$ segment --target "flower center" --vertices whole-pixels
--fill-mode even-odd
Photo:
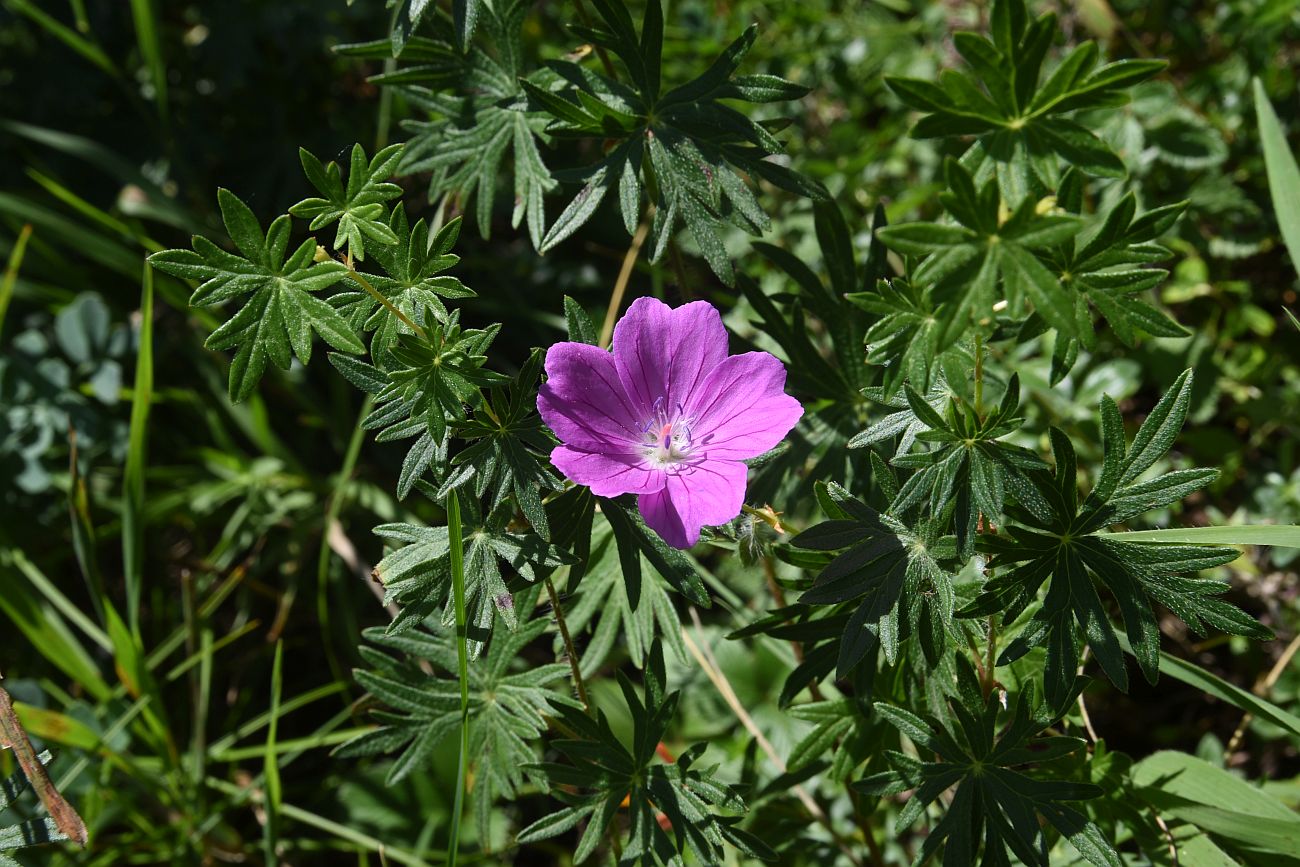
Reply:
[[[643,427],[642,452],[648,462],[659,468],[666,468],[683,462],[691,456],[692,440],[690,419],[686,417],[682,405],[678,404],[671,412],[664,397],[659,397],[653,406],[652,414]]]

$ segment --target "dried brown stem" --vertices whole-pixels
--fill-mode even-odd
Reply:
[[[1254,690],[1255,694],[1265,698],[1300,649],[1300,634],[1296,634],[1280,656],[1264,679]],[[1238,748],[1253,717],[1252,713],[1247,712],[1243,716],[1225,748],[1223,761],[1228,762],[1231,756]]]
[[[600,348],[608,348],[611,342],[614,325],[621,307],[624,294],[637,258],[649,232],[650,223],[648,214],[638,228],[624,257],[610,300],[599,338]]]
[[[87,841],[87,832],[83,821],[75,809],[65,800],[47,774],[17,716],[10,696],[4,688],[0,686],[0,748],[7,747],[12,749],[20,767],[59,831],[80,846],[84,847]]]

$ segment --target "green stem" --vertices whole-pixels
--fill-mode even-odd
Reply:
[[[469,747],[469,697],[467,636],[462,527],[458,494],[454,489],[446,499],[456,629],[458,673],[460,685],[461,710],[460,743],[456,789],[448,848],[448,864],[455,867],[458,857],[460,830],[467,777],[467,767]]]
[[[983,362],[984,348],[982,334],[977,331],[975,338],[974,388],[974,399],[976,414],[982,418],[983,384]]]
[[[346,489],[355,469],[365,434],[362,423],[374,407],[374,397],[368,394],[363,403],[349,441],[335,487],[332,493],[322,527],[318,553],[316,579],[318,621],[320,625],[328,664],[336,682],[348,681],[331,640],[331,624],[328,587],[329,569],[331,559],[330,532],[340,513],[344,502]]]
[[[344,260],[344,264],[348,268],[349,276],[391,313],[414,332],[424,339],[428,339],[426,332],[398,308],[385,296],[380,292],[360,273],[351,265],[350,261]]]

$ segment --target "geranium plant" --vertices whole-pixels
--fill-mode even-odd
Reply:
[[[345,167],[301,152],[305,176],[318,191],[263,228],[234,192],[217,194],[229,238],[152,255],[153,268],[195,283],[192,305],[239,303],[207,343],[231,351],[229,397],[247,399],[271,365],[309,364],[320,336],[337,371],[374,401],[363,428],[408,444],[396,495],[428,499],[432,527],[405,518],[375,528],[387,550],[373,573],[397,611],[388,629],[369,631],[356,681],[375,698],[377,726],[340,748],[341,756],[397,755],[389,780],[426,772],[440,745],[459,741],[447,857],[509,858],[507,851],[570,851],[575,862],[633,864],[899,862],[894,836],[929,828],[908,856],[949,864],[1135,863],[1148,839],[1172,839],[1166,820],[1129,802],[1151,787],[1090,732],[1083,699],[1096,673],[1126,691],[1130,655],[1149,684],[1180,677],[1220,696],[1235,694],[1161,652],[1161,626],[1176,619],[1201,635],[1272,636],[1227,596],[1233,535],[1135,531],[1215,481],[1216,471],[1182,466],[1178,437],[1195,399],[1192,372],[1145,383],[1164,396],[1144,410],[1101,397],[1095,421],[1103,450],[1075,446],[1080,426],[1034,403],[1073,375],[1107,329],[1123,342],[1187,336],[1153,296],[1183,203],[1146,201],[1130,191],[1130,154],[1103,134],[1104,115],[1164,68],[1157,59],[1102,61],[1094,43],[1067,44],[1054,14],[1032,17],[1023,0],[994,0],[986,34],[956,33],[954,67],[932,78],[888,79],[902,106],[922,112],[912,135],[939,141],[942,190],[920,206],[926,219],[850,227],[828,191],[782,157],[781,119],[747,114],[752,103],[798,111],[804,85],[739,71],[757,35],[751,27],[691,81],[666,81],[663,7],[649,0],[639,25],[621,2],[598,0],[572,32],[583,50],[534,62],[520,37],[528,3],[399,4],[393,38],[343,52],[401,59],[378,79],[423,112],[407,142],[370,154],[356,144]],[[560,309],[569,333],[514,365],[493,350],[500,333],[456,275],[459,213],[472,214],[487,235],[506,152],[513,154],[513,221],[544,254],[601,214],[633,236],[602,334],[572,298]],[[737,699],[702,636],[699,611],[721,599],[729,638],[789,654],[777,705],[800,724],[784,755]],[[752,744],[746,757],[724,756],[675,729],[682,679],[700,672]],[[810,214],[821,256],[807,263],[779,233],[749,247],[781,210]],[[717,577],[719,563],[763,577],[748,600]],[[547,206],[567,184],[579,190],[548,223]],[[512,829],[506,851],[493,847],[501,820]],[[1177,811],[1197,835],[1216,826]],[[473,843],[461,832],[473,801]]]

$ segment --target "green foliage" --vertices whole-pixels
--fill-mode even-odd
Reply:
[[[716,768],[694,767],[707,745],[695,744],[673,761],[655,761],[678,702],[679,693],[667,693],[662,653],[656,644],[649,653],[643,701],[630,681],[620,673],[618,683],[634,726],[630,747],[617,738],[604,713],[598,711],[594,719],[567,703],[555,705],[557,718],[574,736],[552,743],[570,764],[547,763],[531,766],[555,787],[551,793],[568,806],[539,820],[518,832],[520,844],[550,838],[588,821],[574,854],[574,863],[582,863],[592,855],[625,801],[632,821],[619,863],[653,865],[679,863],[686,850],[702,863],[721,863],[724,843],[755,859],[775,860],[776,855],[754,836],[736,827],[734,813],[744,811],[744,803],[732,789],[715,778]],[[656,817],[661,814],[667,818],[668,829]]]
[[[575,634],[589,633],[581,659],[581,670],[584,676],[594,675],[617,648],[625,652],[635,665],[642,667],[658,635],[684,660],[687,656],[681,637],[681,623],[665,580],[647,567],[645,555],[633,545],[629,545],[616,534],[602,504],[602,516],[590,531],[589,550],[585,552],[581,584],[577,584],[571,571],[568,590],[572,596],[566,608],[569,625]]]
[[[429,201],[455,195],[466,206],[474,198],[478,228],[485,238],[490,235],[492,211],[502,162],[512,153],[516,204],[511,223],[516,228],[524,217],[534,246],[539,246],[545,229],[543,196],[556,185],[536,145],[546,119],[529,112],[519,78],[523,73],[520,28],[529,5],[519,0],[490,4],[472,3],[482,10],[474,15],[497,48],[496,54],[471,46],[465,55],[441,40],[423,44],[423,50],[439,63],[419,66],[397,73],[386,81],[402,86],[407,99],[428,113],[430,120],[409,120],[406,125],[412,134],[400,165],[405,173],[430,172]],[[469,93],[457,96],[416,83],[426,81],[441,86],[455,82]],[[465,34],[465,27],[457,27],[457,33]]]
[[[490,503],[494,509],[512,496],[536,532],[544,539],[550,538],[550,529],[541,498],[542,491],[561,489],[563,482],[538,456],[547,452],[551,444],[536,409],[536,387],[542,363],[541,351],[534,351],[508,387],[494,386],[472,418],[451,424],[455,435],[470,444],[453,459],[454,475],[444,484],[448,489],[473,481],[475,496],[481,498],[491,489]]]
[[[461,218],[454,218],[430,237],[430,230],[423,218],[410,227],[403,205],[399,204],[393,211],[387,229],[398,239],[391,244],[372,244],[372,259],[382,267],[384,274],[370,272],[347,280],[356,290],[337,292],[329,300],[359,333],[374,331],[370,344],[370,354],[382,367],[389,368],[395,364],[392,353],[400,334],[414,334],[413,330],[400,316],[421,327],[447,321],[449,313],[442,299],[459,300],[474,297],[474,293],[456,277],[442,273],[458,264],[459,257],[451,252],[459,234]],[[374,294],[359,283],[365,280]],[[425,318],[431,310],[434,319]]]
[[[304,174],[321,195],[303,200],[288,209],[293,216],[310,220],[309,230],[316,231],[337,221],[338,227],[332,247],[340,251],[346,241],[348,258],[364,259],[366,239],[382,245],[399,244],[399,234],[384,221],[387,214],[386,202],[402,196],[401,186],[387,182],[401,159],[402,145],[392,145],[383,149],[368,161],[363,147],[358,143],[352,149],[346,188],[342,182],[338,163],[331,161],[327,166],[305,149],[300,149],[300,157]]]
[[[1101,867],[1119,867],[1123,862],[1098,827],[1067,803],[1096,798],[1103,790],[1089,783],[1025,774],[1024,765],[1047,763],[1082,749],[1083,739],[1057,735],[1041,737],[1064,714],[1064,706],[1084,686],[1074,682],[1059,705],[1038,702],[1031,688],[1017,696],[1012,719],[1000,733],[997,724],[1003,704],[997,695],[984,696],[969,663],[958,656],[958,696],[950,701],[950,723],[879,701],[874,709],[919,749],[935,755],[935,760],[917,759],[893,750],[885,752],[890,771],[873,774],[853,784],[864,794],[880,796],[912,792],[894,825],[899,834],[924,814],[926,807],[955,786],[942,818],[929,832],[916,856],[920,864],[944,848],[944,865],[973,864],[983,846],[983,863],[1010,863],[1012,855],[1026,865],[1048,865],[1048,842],[1039,817],[1065,838],[1088,863]]]
[[[980,520],[992,521],[1004,513],[1004,500],[1008,491],[1025,507],[1037,512],[1048,507],[1026,474],[1046,467],[1042,460],[1026,448],[1002,441],[1021,427],[1024,419],[1019,414],[1019,377],[1013,373],[998,408],[982,419],[976,407],[949,397],[944,415],[908,386],[905,393],[910,414],[909,428],[921,428],[913,434],[916,441],[937,444],[935,448],[920,452],[896,453],[891,463],[914,471],[892,499],[891,511],[902,514],[919,505],[923,514],[942,514],[950,501],[954,504],[952,517],[960,556],[970,557]],[[898,421],[894,416],[889,427],[865,431],[849,445],[863,446],[883,437]]]
[[[1074,299],[1066,287],[1047,269],[1035,252],[1062,244],[1079,232],[1078,219],[1065,214],[1039,214],[1039,203],[1025,197],[1005,220],[996,183],[991,179],[978,188],[969,170],[951,158],[944,167],[949,190],[940,197],[947,211],[960,224],[914,223],[887,226],[876,233],[889,248],[911,256],[927,256],[913,275],[913,282],[926,285],[938,311],[934,350],[943,351],[962,337],[973,323],[988,322],[994,314],[998,283],[1002,284],[1006,306],[1013,316],[1023,316],[1026,302],[1053,327],[1072,338],[1080,330],[1074,314]]]
[[[568,674],[568,666],[556,663],[519,669],[516,663],[519,652],[546,632],[547,620],[533,617],[538,588],[534,588],[519,595],[516,616],[524,623],[515,631],[493,642],[488,652],[470,666],[470,748],[475,760],[475,809],[480,836],[487,836],[491,808],[501,799],[513,799],[525,779],[528,764],[537,758],[533,742],[544,732],[553,709],[575,704],[571,699],[554,691],[553,685]],[[335,753],[346,758],[401,752],[387,771],[386,784],[392,786],[426,766],[437,747],[460,727],[459,686],[456,680],[423,671],[419,663],[430,663],[442,672],[454,673],[457,669],[455,644],[446,630],[435,634],[418,628],[396,634],[379,629],[366,630],[365,638],[377,647],[361,647],[362,657],[372,668],[355,671],[359,683],[388,709],[374,711],[380,726],[349,741]]]
[[[158,270],[199,284],[189,301],[194,306],[209,306],[251,294],[245,305],[210,336],[205,344],[214,350],[237,348],[229,373],[229,398],[236,403],[252,395],[265,370],[268,359],[282,369],[288,369],[293,355],[305,365],[311,358],[314,331],[334,349],[356,354],[366,349],[340,314],[314,294],[337,284],[348,271],[340,262],[316,261],[317,244],[314,238],[305,239],[287,258],[291,220],[286,214],[273,221],[265,234],[250,209],[230,191],[221,188],[218,197],[226,229],[241,255],[231,254],[199,235],[193,238],[193,251],[171,250],[151,255],[150,264]]]
[[[1083,244],[1073,235],[1044,256],[1060,284],[1074,289],[1077,329],[1055,348],[1053,380],[1059,382],[1077,357],[1077,342],[1090,351],[1097,349],[1097,333],[1091,326],[1091,318],[1083,302],[1093,305],[1122,342],[1132,347],[1139,332],[1158,337],[1186,337],[1189,333],[1164,313],[1137,297],[1163,282],[1169,275],[1164,269],[1141,267],[1170,257],[1169,250],[1152,242],[1171,228],[1186,208],[1186,203],[1164,206],[1136,216],[1135,197],[1130,191],[1100,216],[1095,230]],[[1083,186],[1077,173],[1067,173],[1057,201],[1072,214],[1082,212]]]
[[[513,631],[517,625],[514,598],[506,584],[498,560],[507,564],[520,578],[530,583],[567,562],[566,553],[542,540],[537,534],[512,532],[507,527],[511,510],[500,506],[482,517],[473,507],[465,509],[466,544],[464,556],[465,597],[471,656],[477,656],[487,641],[496,615]],[[441,611],[443,625],[452,624],[454,613],[451,601],[451,555],[447,527],[422,527],[406,524],[384,524],[375,528],[376,535],[401,544],[375,567],[375,578],[385,586],[389,598],[402,604],[402,611],[389,627],[389,633],[402,633]]]
[[[784,864],[1293,864],[1297,679],[1281,647],[1242,641],[1295,631],[1290,558],[1300,549],[1293,269],[1276,237],[1293,241],[1286,114],[1292,4],[1229,0],[1208,10],[1092,3],[1034,19],[1027,3],[659,2],[390,1],[388,9],[241,5],[239,16],[213,16],[213,0],[189,0],[167,17],[134,0],[128,29],[105,27],[77,1],[55,10],[7,0],[3,99],[49,91],[69,96],[1,112],[9,163],[0,209],[0,469],[16,482],[0,494],[0,615],[14,628],[4,668],[32,737],[80,756],[58,782],[91,820],[90,851],[51,855],[61,863],[380,860],[407,864],[552,860],[671,865],[777,860]],[[777,354],[804,415],[786,442],[750,461],[743,511],[689,553],[669,547],[641,519],[634,495],[605,499],[562,479],[535,404],[545,346],[560,337],[599,346],[628,299],[645,294],[718,306],[735,350]],[[229,240],[177,239],[218,225],[200,206],[220,177],[241,195],[217,195]],[[303,182],[316,191],[263,231],[254,214]],[[94,553],[119,534],[129,554],[122,569],[99,568]],[[159,272],[136,312],[142,254]],[[332,366],[309,365],[315,332],[326,338]],[[1159,690],[1127,685],[1126,653]],[[227,388],[221,358],[200,345],[234,352]],[[0,844],[48,833],[37,821]],[[84,76],[67,49],[106,73]],[[467,216],[484,240],[459,237]],[[126,575],[126,607],[109,597]]]
[[[1013,207],[1044,190],[1054,189],[1059,179],[1058,161],[1095,176],[1122,177],[1127,173],[1123,161],[1106,143],[1069,115],[1081,111],[1116,108],[1127,103],[1126,90],[1158,73],[1167,64],[1158,60],[1123,60],[1098,67],[1099,49],[1089,40],[1074,47],[1047,77],[1043,76],[1043,63],[1059,29],[1053,12],[1031,21],[1024,0],[1005,0],[992,5],[989,37],[962,31],[953,36],[954,45],[969,67],[968,73],[949,69],[940,75],[938,84],[926,80],[897,77],[885,78],[889,86],[907,105],[928,113],[913,129],[912,135],[925,138],[975,135],[979,139],[964,159],[995,174],[1002,197]]]
[[[544,252],[565,240],[590,219],[606,196],[616,190],[624,226],[631,235],[639,222],[643,183],[655,208],[650,231],[651,262],[659,261],[679,224],[686,227],[714,273],[729,286],[735,280],[734,270],[722,240],[721,228],[729,223],[755,235],[770,227],[770,220],[737,172],[742,172],[798,194],[824,200],[827,194],[820,186],[765,158],[784,150],[768,129],[772,124],[756,123],[720,100],[739,100],[754,103],[785,101],[803,96],[807,90],[773,76],[735,76],[736,70],[754,42],[757,28],[752,26],[721,53],[701,76],[664,92],[659,68],[663,47],[663,14],[659,0],[648,1],[639,37],[627,8],[621,3],[598,0],[594,4],[604,23],[600,28],[575,27],[579,34],[618,57],[632,82],[630,88],[615,79],[567,62],[551,62],[546,76],[522,81],[532,101],[554,118],[546,129],[555,136],[599,137],[614,142],[601,162],[567,174],[585,181],[585,186],[550,228],[538,249]]]
[[[1079,662],[1078,642],[1082,636],[1112,683],[1124,690],[1128,683],[1122,651],[1093,579],[1102,583],[1118,603],[1129,642],[1146,679],[1154,684],[1159,672],[1159,628],[1151,603],[1160,602],[1201,634],[1209,627],[1261,639],[1271,638],[1273,633],[1234,606],[1217,598],[1228,588],[1217,580],[1179,577],[1185,573],[1229,563],[1239,555],[1230,547],[1142,544],[1109,540],[1103,529],[1179,500],[1211,483],[1219,473],[1212,469],[1174,470],[1147,480],[1140,480],[1171,448],[1186,416],[1192,390],[1189,370],[1166,392],[1128,445],[1117,405],[1107,396],[1100,403],[1104,465],[1089,496],[1079,501],[1076,452],[1060,430],[1051,430],[1056,471],[1035,473],[1031,478],[1049,509],[1041,511],[1008,507],[1007,514],[1018,526],[1006,527],[1006,534],[981,536],[981,550],[991,555],[993,565],[1013,567],[988,582],[976,603],[961,612],[963,616],[1001,615],[1008,623],[1018,618],[1037,597],[1038,590],[1047,582],[1047,595],[1016,640],[1004,649],[999,663],[1008,664],[1036,647],[1046,646],[1045,687],[1049,701],[1060,702],[1071,687]]]
[[[1281,234],[1296,269],[1300,271],[1300,205],[1300,165],[1289,147],[1276,114],[1260,81],[1256,77],[1253,90],[1258,127],[1265,159],[1269,184]]]
[[[790,542],[794,547],[818,551],[845,550],[828,563],[800,599],[801,606],[852,603],[842,611],[846,618],[836,660],[837,677],[846,676],[878,643],[889,665],[897,663],[901,642],[918,635],[927,659],[934,663],[944,651],[956,601],[952,575],[942,564],[955,560],[956,551],[951,537],[943,538],[944,519],[923,519],[911,528],[889,515],[881,515],[833,483],[819,489],[819,500],[829,520],[801,533]]]

